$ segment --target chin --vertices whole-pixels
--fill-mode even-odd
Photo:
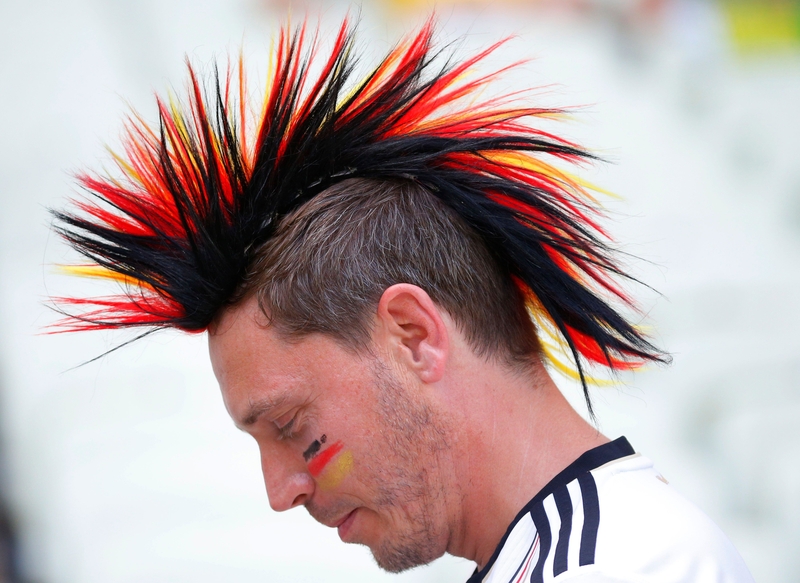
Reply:
[[[374,559],[380,568],[391,573],[399,573],[413,568],[431,563],[443,555],[444,551],[438,552],[434,542],[421,537],[414,540],[408,539],[385,541],[377,547],[370,547]]]

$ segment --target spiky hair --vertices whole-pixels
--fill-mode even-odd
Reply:
[[[432,20],[393,49],[363,81],[352,83],[355,64],[354,27],[344,20],[331,50],[320,63],[318,36],[302,26],[292,32],[283,28],[274,51],[263,105],[255,123],[247,124],[248,98],[241,58],[236,71],[217,77],[208,93],[190,65],[188,105],[158,99],[159,124],[153,129],[135,114],[129,119],[117,177],[83,174],[78,180],[90,196],[75,203],[78,212],[55,212],[57,231],[92,264],[74,267],[79,274],[112,278],[125,283],[122,296],[59,299],[67,314],[60,331],[139,327],[204,331],[236,292],[257,250],[272,237],[282,218],[345,177],[416,181],[461,217],[480,236],[495,259],[521,289],[547,350],[549,337],[560,339],[586,389],[585,362],[616,369],[633,368],[664,356],[612,305],[633,306],[614,280],[625,276],[613,258],[607,236],[598,224],[598,209],[585,183],[555,166],[592,160],[594,156],[574,144],[535,127],[532,122],[560,112],[522,105],[518,93],[480,100],[477,95],[506,69],[474,78],[466,74],[499,47],[501,42],[460,63],[432,46]],[[564,365],[552,350],[548,353],[559,368]],[[321,65],[321,72],[312,76],[312,66]]]

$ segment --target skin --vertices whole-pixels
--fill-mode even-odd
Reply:
[[[209,332],[209,354],[227,409],[237,426],[254,437],[259,447],[264,479],[271,507],[278,512],[302,505],[321,523],[338,528],[342,540],[368,545],[381,568],[396,572],[432,561],[447,552],[485,566],[515,515],[543,486],[584,452],[609,441],[572,409],[538,361],[522,370],[493,358],[476,355],[452,320],[420,287],[400,283],[385,290],[375,311],[370,354],[356,354],[325,334],[312,334],[291,342],[267,325],[254,299],[248,299],[224,312]],[[330,489],[311,475],[302,453],[324,433],[328,445],[341,440],[353,461],[348,474]],[[290,435],[279,430],[291,422]]]

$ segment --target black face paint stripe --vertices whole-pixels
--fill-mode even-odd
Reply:
[[[594,478],[590,472],[577,477],[582,494],[584,515],[584,522],[581,536],[581,540],[579,556],[579,565],[582,566],[595,563],[595,554],[600,517],[598,495],[596,484]]]
[[[568,567],[568,557],[569,541],[571,533],[573,513],[573,508],[570,496],[566,487],[562,487],[554,492],[554,498],[559,514],[561,523],[558,536],[558,540],[555,551],[553,570],[553,575],[556,576],[566,571]]]
[[[305,461],[307,462],[315,456],[320,451],[321,447],[327,440],[327,437],[324,433],[318,440],[314,440],[308,448],[302,454]]]

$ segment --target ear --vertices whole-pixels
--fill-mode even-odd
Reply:
[[[405,365],[425,383],[434,383],[442,378],[449,353],[449,333],[445,317],[427,293],[417,286],[409,284],[395,284],[384,291],[377,307],[378,331],[387,348],[394,353],[400,363]]]

